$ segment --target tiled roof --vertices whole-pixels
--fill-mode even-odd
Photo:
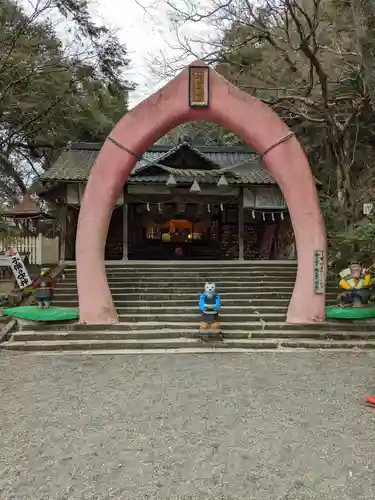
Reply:
[[[157,161],[165,164],[166,161],[179,153],[188,152],[192,153],[203,164],[203,168],[216,168],[218,165],[213,158],[210,158],[209,154],[205,154],[193,146],[186,142],[182,142],[160,156]]]
[[[42,215],[42,212],[34,200],[32,200],[29,195],[25,195],[20,203],[9,209],[5,210],[5,214],[9,216],[35,216]]]
[[[253,184],[276,184],[276,182],[268,170],[258,161],[247,160],[247,161],[239,163],[232,168],[231,168],[230,172],[241,178],[241,182],[244,184],[248,183]]]
[[[196,180],[201,183],[206,184],[217,184],[223,172],[219,169],[202,170],[196,169],[183,169],[170,167],[162,165],[160,167],[160,174],[156,175],[147,175],[147,172],[142,170],[139,174],[135,175],[131,178],[131,183],[148,183],[152,182],[165,184],[170,174],[173,174],[178,184],[191,184]],[[242,183],[241,179],[238,175],[228,172],[225,175],[229,183]]]
[[[194,148],[189,145],[190,149],[197,152],[197,155],[212,163],[212,169],[230,168],[236,166],[232,174],[228,172],[227,178],[230,183],[247,184],[264,184],[275,183],[273,178],[249,149],[245,147],[230,147],[208,146]],[[87,180],[92,166],[100,150],[101,144],[92,144],[79,143],[71,145],[71,149],[64,151],[50,169],[43,174],[42,182],[59,181],[83,181]],[[175,153],[181,145],[174,148],[166,146],[155,145],[145,152],[140,162],[137,163],[128,181],[130,183],[165,183],[172,168],[165,169],[165,174],[161,169],[160,174],[155,175],[155,163],[169,157],[171,153]],[[178,181],[182,183],[191,183],[197,175],[201,176],[199,181],[205,183],[217,183],[219,172],[214,177],[210,174],[210,170],[205,170],[205,176],[202,170],[173,169]],[[153,172],[147,175],[147,166],[154,167]],[[246,167],[240,166],[246,163]]]

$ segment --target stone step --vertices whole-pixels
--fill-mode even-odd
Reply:
[[[159,306],[145,306],[133,307],[126,305],[126,303],[119,304],[115,303],[116,308],[119,315],[128,314],[140,315],[149,314],[173,315],[174,316],[183,317],[187,314],[201,315],[197,303],[190,306],[174,306],[163,304]],[[259,313],[262,317],[264,313],[287,313],[288,303],[281,305],[252,305],[240,306],[232,305],[234,306],[225,305],[220,314],[224,317],[233,314],[239,315],[249,313]],[[61,302],[55,302],[55,305],[61,305]]]
[[[166,306],[162,304],[158,306],[152,306],[151,308],[145,307],[129,306],[128,303],[119,303],[115,301],[115,306],[118,314],[122,314],[123,312],[140,313],[147,311],[159,311],[163,313],[174,311],[178,314],[182,312],[181,307],[177,304],[174,306]],[[290,302],[286,302],[286,304],[276,305],[267,305],[263,304],[250,306],[250,305],[240,307],[236,307],[235,304],[231,305],[231,306],[226,303],[222,306],[229,312],[238,312],[238,313],[255,311],[281,312],[286,313]],[[54,306],[61,307],[78,308],[79,305],[78,301],[65,301],[55,300],[53,303]],[[198,306],[196,302],[195,304],[187,305],[183,311],[188,311],[193,312],[198,310]],[[336,301],[332,300],[330,301],[326,301],[327,306],[334,305]]]
[[[133,301],[142,302],[146,301],[164,303],[171,300],[178,300],[183,302],[190,301],[197,303],[200,293],[196,292],[188,293],[181,292],[172,294],[168,292],[164,293],[155,292],[143,293],[132,292],[132,293],[112,292],[113,300],[126,301],[126,302]],[[250,291],[244,291],[240,292],[223,292],[219,294],[226,304],[229,301],[250,301],[257,300],[261,301],[280,300],[290,301],[291,296],[291,292],[268,292],[260,291],[254,293]],[[78,299],[78,295],[77,290],[73,291],[67,290],[60,290],[55,295],[55,299],[64,300],[71,299],[77,301]],[[336,298],[338,293],[337,291],[325,293],[327,298]]]
[[[219,268],[226,269],[243,269],[260,268],[264,269],[268,268],[273,269],[282,268],[293,269],[297,269],[297,261],[269,261],[264,260],[260,261],[229,261],[225,260],[205,261],[196,260],[172,261],[166,261],[141,262],[128,261],[125,263],[106,264],[105,266],[106,270],[121,270],[125,269],[146,270],[175,269],[185,268],[190,269],[207,269],[205,268],[215,269]],[[68,264],[64,270],[75,271],[77,266]]]
[[[200,321],[200,312],[186,312],[182,313],[178,312],[173,312],[163,313],[157,310],[153,313],[144,311],[146,312],[129,313],[119,312],[119,317],[121,321],[128,322],[150,321],[153,322],[169,322],[183,325],[186,320],[186,322],[193,321]],[[229,321],[233,322],[244,321],[251,321],[260,318],[264,321],[271,320],[285,320],[286,317],[286,313],[277,313],[261,312],[263,313],[249,312],[244,313],[242,312],[237,313],[225,312],[223,311],[220,315],[223,321]]]
[[[148,314],[159,314],[164,315],[173,314],[174,316],[183,317],[187,314],[191,314],[200,315],[200,314],[197,304],[186,306],[161,305],[159,306],[140,306],[136,307],[126,305],[126,303],[119,304],[115,302],[115,305],[118,315],[129,314],[139,315]],[[235,305],[223,305],[223,309],[220,314],[225,318],[234,314],[238,315],[245,314],[257,314],[263,318],[265,314],[272,313],[278,313],[286,315],[289,303],[281,305],[280,304],[272,305],[253,305],[249,304],[241,306]],[[67,307],[78,307],[78,303],[70,303]],[[67,303],[55,302],[55,305],[61,307]]]
[[[201,293],[194,289],[189,290],[161,289],[138,289],[134,288],[130,289],[118,289],[111,287],[110,290],[114,301],[147,301],[159,301],[164,304],[172,300],[192,301],[198,304]],[[270,300],[279,299],[290,300],[292,296],[293,288],[287,289],[283,288],[279,289],[271,289],[262,290],[239,287],[239,288],[225,289],[219,292],[222,301],[235,300]],[[78,294],[77,290],[63,289],[59,288],[54,291],[55,300],[73,300],[78,301]],[[338,291],[328,291],[326,294],[326,300],[337,300]]]
[[[254,276],[259,275],[269,275],[274,276],[285,275],[287,276],[296,275],[297,271],[296,269],[261,269],[257,268],[251,269],[235,269],[229,270],[218,267],[214,269],[190,270],[185,268],[178,269],[150,270],[141,271],[136,269],[110,270],[105,271],[107,276],[156,276],[171,276],[182,277],[184,276],[189,277],[198,276],[205,277],[207,274],[217,276],[246,275]],[[76,277],[76,272],[74,271],[64,270],[64,274],[68,277]]]
[[[197,277],[195,278],[206,279],[207,277],[211,277],[218,278],[216,277],[245,276],[262,276],[264,275],[273,277],[294,276],[298,275],[296,270],[281,270],[239,270],[239,269],[228,271],[219,268],[215,270],[189,271],[184,270],[176,271],[167,269],[163,271],[155,272],[140,272],[128,271],[106,272],[106,277],[133,277],[137,278],[148,277],[153,277],[156,279],[169,277],[192,278]],[[75,279],[78,274],[64,270],[64,276],[67,278]]]
[[[158,299],[154,299],[146,300],[133,297],[134,298],[127,299],[122,295],[117,295],[114,299],[116,304],[135,308],[142,307],[155,307],[159,308],[165,306],[172,307],[196,307],[199,302],[199,297],[197,294],[192,298],[170,298],[167,296],[164,300]],[[222,304],[226,306],[268,305],[285,305],[289,304],[289,298],[275,298],[271,297],[270,299],[266,298],[226,299],[221,299]],[[58,296],[59,302],[70,303],[77,303],[78,299],[78,294],[73,298],[71,294],[60,294]]]
[[[110,288],[111,294],[123,293],[127,295],[133,294],[138,296],[150,296],[155,297],[157,293],[162,293],[167,294],[171,297],[182,298],[186,296],[187,292],[199,299],[202,292],[199,288],[185,286],[184,289],[180,288],[165,287],[145,287],[139,288],[135,287],[115,287],[111,286]],[[270,298],[272,295],[292,297],[293,287],[251,287],[233,286],[231,287],[223,287],[219,292],[219,294],[222,298],[226,294],[230,293],[235,296],[244,293],[251,297],[256,297],[260,291],[268,292],[262,296],[268,295]],[[71,289],[68,287],[56,287],[55,290],[56,298],[60,292],[64,293],[71,292],[72,295],[77,293],[77,289]]]
[[[168,268],[156,270],[123,269],[119,270],[106,270],[106,276],[166,276],[170,275],[177,276],[205,276],[208,274],[217,276],[224,275],[259,275],[263,274],[274,275],[296,275],[298,269],[294,268],[250,268],[242,269],[238,268],[227,270],[229,269],[217,267],[218,268],[203,269],[190,269],[184,268],[178,269]],[[64,269],[65,276],[76,277],[76,271],[71,271]]]
[[[54,331],[64,332],[77,331],[81,331],[87,333],[94,331],[108,332],[117,331],[156,331],[162,333],[165,331],[196,331],[199,326],[199,321],[189,321],[176,323],[176,322],[139,321],[135,322],[127,321],[121,321],[117,324],[113,325],[88,325],[71,322],[51,323],[19,322],[19,328],[23,331],[43,331],[47,332]],[[336,321],[321,323],[316,323],[307,325],[289,324],[284,321],[264,321],[260,319],[255,321],[242,321],[234,322],[225,320],[221,321],[221,327],[225,335],[229,334],[233,331],[249,333],[254,331],[293,330],[305,331],[354,332],[369,332],[373,333],[375,329],[375,323],[373,320],[357,322]]]
[[[111,271],[126,270],[155,271],[168,269],[177,270],[181,269],[192,270],[198,269],[198,270],[207,268],[212,269],[222,268],[223,269],[269,269],[297,269],[298,267],[296,262],[289,263],[281,261],[244,261],[240,262],[236,261],[227,261],[223,260],[219,261],[198,261],[194,262],[189,260],[182,261],[169,260],[161,262],[143,265],[123,264],[105,265],[105,269]],[[65,265],[64,269],[73,272],[77,270],[77,266]]]
[[[227,303],[229,302],[222,303],[222,307],[230,310],[236,306],[242,311],[249,309],[257,309],[262,308],[275,309],[276,311],[283,310],[283,311],[287,309],[289,305],[289,300],[286,300],[285,303],[277,303],[273,304],[269,302],[259,302],[255,304],[254,303],[250,304],[248,300],[242,307],[238,302]],[[126,301],[115,301],[115,306],[118,311],[124,307],[133,311],[156,310],[175,310],[182,306],[181,304],[171,301],[169,307],[162,303],[150,306],[152,308],[145,306],[139,306]],[[67,301],[65,300],[55,299],[53,303],[54,306],[63,307],[79,307],[78,300]],[[198,306],[198,301],[196,300],[193,302],[184,302],[184,306],[191,310],[197,310]],[[327,299],[326,302],[327,306],[336,304],[334,299]],[[140,302],[143,304],[150,304],[147,302]]]
[[[196,296],[194,299],[172,299],[163,301],[153,300],[146,301],[144,300],[130,300],[116,299],[114,300],[116,308],[120,308],[125,307],[134,310],[159,309],[174,309],[184,307],[196,310],[197,309],[199,300]],[[223,308],[255,308],[259,307],[264,308],[279,307],[281,308],[288,307],[290,301],[288,297],[284,299],[230,299],[232,300],[222,299],[221,303]],[[78,307],[78,296],[74,299],[68,299],[62,298],[60,294],[54,301],[54,305],[64,307]],[[326,303],[334,303],[334,299],[327,299]]]
[[[110,350],[155,349],[161,349],[165,350],[179,348],[211,348],[213,347],[230,351],[232,349],[247,349],[251,350],[262,349],[302,349],[366,349],[370,350],[375,348],[375,341],[369,340],[336,340],[314,339],[282,339],[278,338],[268,339],[224,339],[221,341],[206,341],[199,339],[189,338],[180,338],[178,339],[133,339],[111,340],[70,340],[48,341],[35,341],[31,342],[23,341],[9,341],[1,344],[2,349],[25,351],[66,351],[70,350],[79,351],[92,351],[100,349]]]
[[[163,293],[167,293],[168,290],[176,291],[181,294],[183,292],[197,295],[201,295],[203,292],[203,284],[201,283],[195,285],[187,282],[175,283],[144,283],[139,284],[134,282],[130,283],[125,283],[109,283],[109,288],[119,293],[135,289],[140,291],[152,289],[156,292]],[[267,283],[257,282],[252,284],[248,283],[244,284],[238,282],[236,283],[221,283],[217,284],[217,290],[219,294],[227,292],[234,288],[235,289],[241,289],[244,291],[251,291],[253,288],[255,291],[280,290],[286,289],[293,291],[294,287],[294,283]],[[76,286],[69,286],[66,284],[56,285],[55,290],[68,291],[78,291]],[[332,294],[331,289],[328,289]],[[334,290],[338,293],[339,292],[335,289]]]
[[[109,280],[108,284],[110,288],[121,288],[125,289],[137,287],[138,288],[169,288],[180,289],[180,287],[197,290],[200,294],[204,289],[205,281],[183,280],[162,280],[158,281],[144,280],[140,281],[134,280]],[[215,281],[217,291],[235,287],[244,287],[248,288],[253,287],[261,288],[265,287],[269,288],[276,287],[281,288],[285,287],[294,289],[295,280],[291,279],[278,281],[279,280],[271,280],[263,279],[251,280],[231,279],[233,280]],[[54,288],[64,288],[77,289],[77,282],[64,280],[56,283]],[[337,290],[337,286],[328,284],[327,289],[332,289]]]
[[[174,283],[190,283],[192,284],[199,283],[202,287],[207,280],[213,278],[210,276],[206,276],[202,278],[194,276],[195,277],[178,276],[180,277],[167,276],[160,278],[149,276],[137,277],[127,276],[121,277],[107,278],[108,283],[167,283],[165,284]],[[284,283],[293,283],[297,280],[295,276],[280,277],[274,276],[266,276],[262,275],[256,276],[235,276],[231,275],[223,278],[214,279],[215,283],[227,283],[246,282],[255,283],[259,281],[261,282]],[[76,278],[66,278],[58,280],[58,283],[63,283],[76,284]],[[335,283],[331,283],[333,284],[338,285]]]
[[[188,329],[172,328],[159,331],[155,329],[151,330],[110,331],[106,332],[100,331],[41,331],[35,330],[14,332],[12,336],[12,341],[20,341],[24,342],[43,341],[78,340],[112,340],[135,339],[159,339],[182,338],[198,338],[202,336],[197,327]],[[341,340],[375,340],[375,332],[347,332],[320,330],[296,329],[294,330],[253,330],[249,331],[243,330],[236,330],[230,331],[224,334],[224,339],[266,339],[270,338],[289,339],[318,339]]]
[[[199,283],[205,282],[209,279],[216,282],[229,282],[246,281],[250,282],[263,281],[269,281],[282,283],[282,282],[286,281],[295,283],[296,275],[266,275],[262,274],[256,275],[255,274],[251,275],[236,275],[230,274],[226,276],[218,276],[214,279],[211,275],[201,276],[176,276],[170,275],[160,276],[160,277],[151,275],[137,276],[130,276],[126,275],[122,276],[107,276],[107,281],[116,283],[121,282],[129,282],[133,281],[137,282],[146,282],[159,283],[161,282],[172,283],[176,281],[180,282]],[[76,283],[76,276],[71,277],[67,276],[63,279],[59,279],[58,283]],[[337,285],[337,283],[330,283]]]
[[[182,284],[179,286],[175,283],[168,284],[159,282],[159,283],[132,284],[126,285],[122,283],[117,284],[109,283],[109,286],[112,292],[133,292],[148,293],[155,291],[167,293],[168,292],[172,293],[177,291],[181,293],[181,286],[183,286],[183,291],[198,294],[202,293],[202,283],[194,285],[190,283]],[[220,294],[224,291],[228,292],[230,291],[237,292],[247,290],[254,292],[252,293],[262,292],[281,291],[292,292],[294,288],[294,283],[271,283],[267,282],[263,284],[259,282],[245,282],[240,284],[235,282],[236,283],[221,283],[218,287],[218,293]],[[61,282],[55,285],[55,291],[64,291],[68,290],[72,292],[77,291],[76,285]],[[326,291],[338,293],[337,289],[328,287]]]
[[[145,282],[159,283],[163,281],[172,283],[176,281],[180,282],[199,283],[205,282],[209,279],[217,283],[239,281],[273,281],[282,282],[286,281],[295,283],[296,275],[294,274],[273,275],[260,273],[258,274],[229,274],[226,276],[221,275],[215,276],[208,274],[204,276],[185,276],[181,275],[175,276],[170,274],[162,276],[156,276],[152,274],[141,276],[130,276],[126,274],[122,276],[116,275],[107,275],[107,281],[117,283],[125,283],[134,281],[142,283]],[[72,283],[76,283],[76,276],[66,276],[65,279],[61,279],[60,282]]]

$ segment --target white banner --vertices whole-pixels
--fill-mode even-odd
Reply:
[[[281,191],[278,187],[275,186],[271,187],[257,187],[256,191],[255,208],[260,209],[276,209],[286,209],[287,207],[286,201],[283,196]]]
[[[10,252],[11,261],[10,264],[18,285],[21,290],[31,285],[32,281],[24,264],[24,263],[17,250],[11,249]]]
[[[243,207],[246,208],[254,208],[255,206],[255,192],[248,188],[244,188],[243,191]]]
[[[286,202],[279,188],[275,186],[270,187],[243,188],[243,204],[244,208],[253,208],[261,210],[283,210],[287,208]]]
[[[314,288],[315,294],[325,294],[325,252],[322,250],[316,250],[314,253]]]

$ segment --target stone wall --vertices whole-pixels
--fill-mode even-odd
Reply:
[[[121,260],[123,257],[123,207],[121,206],[114,210],[111,219],[106,243],[105,252],[105,256],[106,260]]]
[[[259,236],[258,232],[257,227],[252,224],[245,223],[244,228],[244,260],[255,260],[259,259]]]
[[[296,260],[296,253],[295,240],[293,228],[288,214],[286,214],[285,219],[281,221],[278,229],[277,240],[277,254],[276,258],[280,260]]]
[[[221,258],[226,259],[238,259],[238,229],[237,224],[223,224],[221,228]]]

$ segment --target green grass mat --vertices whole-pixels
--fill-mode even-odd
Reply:
[[[365,306],[360,308],[348,307],[342,308],[338,306],[331,306],[327,307],[326,312],[326,319],[344,319],[353,320],[364,319],[375,318],[375,305]]]
[[[32,321],[40,321],[44,322],[53,321],[65,321],[78,319],[79,315],[79,309],[70,307],[55,307],[51,306],[50,308],[42,309],[36,306],[23,306],[19,307],[16,307],[4,309],[2,315]]]

